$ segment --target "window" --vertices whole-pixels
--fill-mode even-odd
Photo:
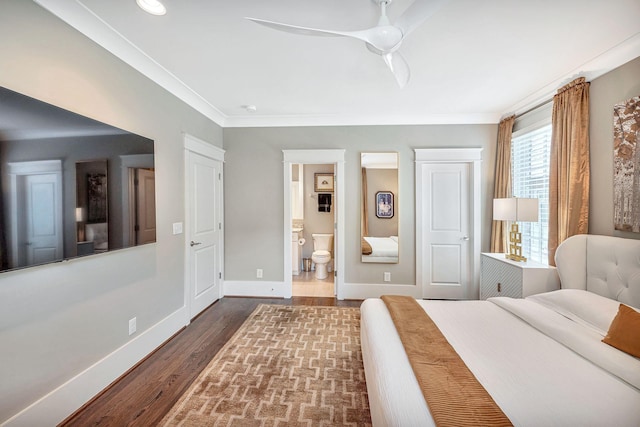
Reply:
[[[523,222],[519,224],[522,235],[522,245],[523,255],[529,259],[548,265],[548,235],[549,213],[549,172],[551,133],[551,124],[546,124],[541,127],[536,127],[522,130],[514,133],[512,140],[512,197],[539,198],[539,221],[535,223]]]

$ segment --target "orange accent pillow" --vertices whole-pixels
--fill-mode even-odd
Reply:
[[[633,356],[640,358],[640,313],[629,307],[623,304],[620,304],[618,312],[616,316],[613,320],[610,326],[607,334],[602,341],[603,342],[612,346]]]

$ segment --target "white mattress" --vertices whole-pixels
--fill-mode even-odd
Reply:
[[[530,300],[498,298],[488,301],[418,301],[427,312],[479,381],[515,426],[640,426],[640,390],[629,384],[635,381],[634,373],[640,376],[640,360],[605,345],[596,345],[601,337],[586,327],[584,335],[576,330],[576,323]],[[385,304],[380,299],[368,299],[361,305],[362,325],[361,332],[363,355],[373,426],[430,426],[434,424]],[[560,340],[564,334],[573,337],[563,344],[537,330],[511,312],[496,304],[508,299],[504,305],[521,307],[526,316],[544,310],[551,321],[546,324],[549,329],[559,331]],[[580,355],[566,346],[578,346],[579,351],[589,353],[591,345],[605,350],[595,358],[610,360],[609,351],[624,356],[610,364],[623,365],[621,375],[631,374],[624,380]],[[561,332],[569,328],[571,333]]]

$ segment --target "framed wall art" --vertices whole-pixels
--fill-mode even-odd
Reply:
[[[314,173],[314,192],[334,192],[334,174],[330,173]]]
[[[392,218],[394,215],[394,196],[392,192],[388,191],[377,192],[375,197],[376,203],[376,216],[379,218]]]
[[[104,174],[87,174],[87,192],[88,208],[87,223],[102,223],[107,221],[107,176]]]
[[[636,232],[640,232],[640,114],[640,95],[614,105],[613,109],[614,147],[614,178],[614,225],[616,230]]]

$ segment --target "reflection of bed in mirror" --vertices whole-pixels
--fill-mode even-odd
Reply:
[[[106,222],[104,223],[93,223],[85,225],[85,236],[87,241],[93,243],[93,249],[95,253],[106,252],[109,248],[108,230],[108,226]]]
[[[398,263],[398,236],[378,237],[364,236],[362,244],[362,262],[387,263]]]

